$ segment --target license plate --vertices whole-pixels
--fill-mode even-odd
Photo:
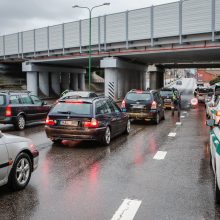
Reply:
[[[171,99],[164,99],[164,102],[171,102]]]
[[[142,105],[134,105],[133,108],[136,109],[143,109],[145,107]]]
[[[60,125],[73,126],[78,126],[78,121],[60,121]]]

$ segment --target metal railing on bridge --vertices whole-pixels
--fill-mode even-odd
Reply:
[[[107,51],[109,45],[120,43],[127,49],[132,46],[133,41],[147,40],[146,46],[154,46],[154,42],[159,38],[174,37],[178,37],[180,45],[184,36],[189,35],[208,33],[211,41],[215,41],[215,33],[220,31],[220,0],[180,0],[182,1],[145,8],[97,17],[92,19],[92,45],[96,47],[98,51]],[[16,57],[20,58],[29,57],[35,57],[44,55],[49,56],[58,50],[62,54],[67,54],[73,51],[76,53],[81,53],[88,50],[89,34],[89,19],[36,29],[3,36],[0,36],[0,59],[4,59]]]

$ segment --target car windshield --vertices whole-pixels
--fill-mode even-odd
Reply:
[[[173,92],[169,90],[162,90],[161,92],[160,90],[160,95],[163,96],[172,96]]]
[[[72,103],[60,102],[51,110],[51,113],[69,114],[74,115],[90,115],[91,113],[92,105],[91,103],[87,103],[73,102]]]
[[[5,95],[0,95],[0,106],[6,105],[5,104]]]
[[[126,98],[127,100],[134,101],[151,101],[151,94],[147,93],[129,93]]]

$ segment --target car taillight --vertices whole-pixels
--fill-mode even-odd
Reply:
[[[93,118],[92,117],[91,121],[87,121],[83,123],[84,127],[91,128],[98,128],[99,124],[98,120],[97,120]]]
[[[216,116],[220,116],[220,111],[219,109],[216,113]]]
[[[55,125],[55,121],[51,119],[48,117],[46,119],[46,125],[50,125],[51,126]]]
[[[9,104],[6,108],[6,111],[5,116],[7,117],[11,117],[12,115],[11,106]]]
[[[151,107],[151,109],[157,109],[157,103],[154,101],[153,100]]]
[[[126,103],[125,100],[123,100],[121,106],[121,108],[125,108],[126,107]]]

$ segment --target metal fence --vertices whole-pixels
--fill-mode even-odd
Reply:
[[[106,45],[111,43],[124,42],[124,47],[129,48],[129,42],[150,39],[152,46],[155,38],[179,36],[180,44],[182,43],[182,36],[193,34],[210,33],[211,40],[215,41],[215,32],[220,31],[220,0],[187,0],[135,10],[120,13],[101,16],[92,19],[92,45],[98,45],[99,51],[106,50]],[[37,56],[41,52],[47,52],[49,56],[52,50],[62,50],[64,54],[69,48],[74,48],[79,52],[83,51],[81,47],[88,46],[89,38],[89,20],[81,20],[78,21],[51,26],[33,30],[21,32],[9,35],[0,36],[0,58],[4,58],[11,55],[16,55],[19,57],[23,57],[27,54],[33,53],[33,56]]]

